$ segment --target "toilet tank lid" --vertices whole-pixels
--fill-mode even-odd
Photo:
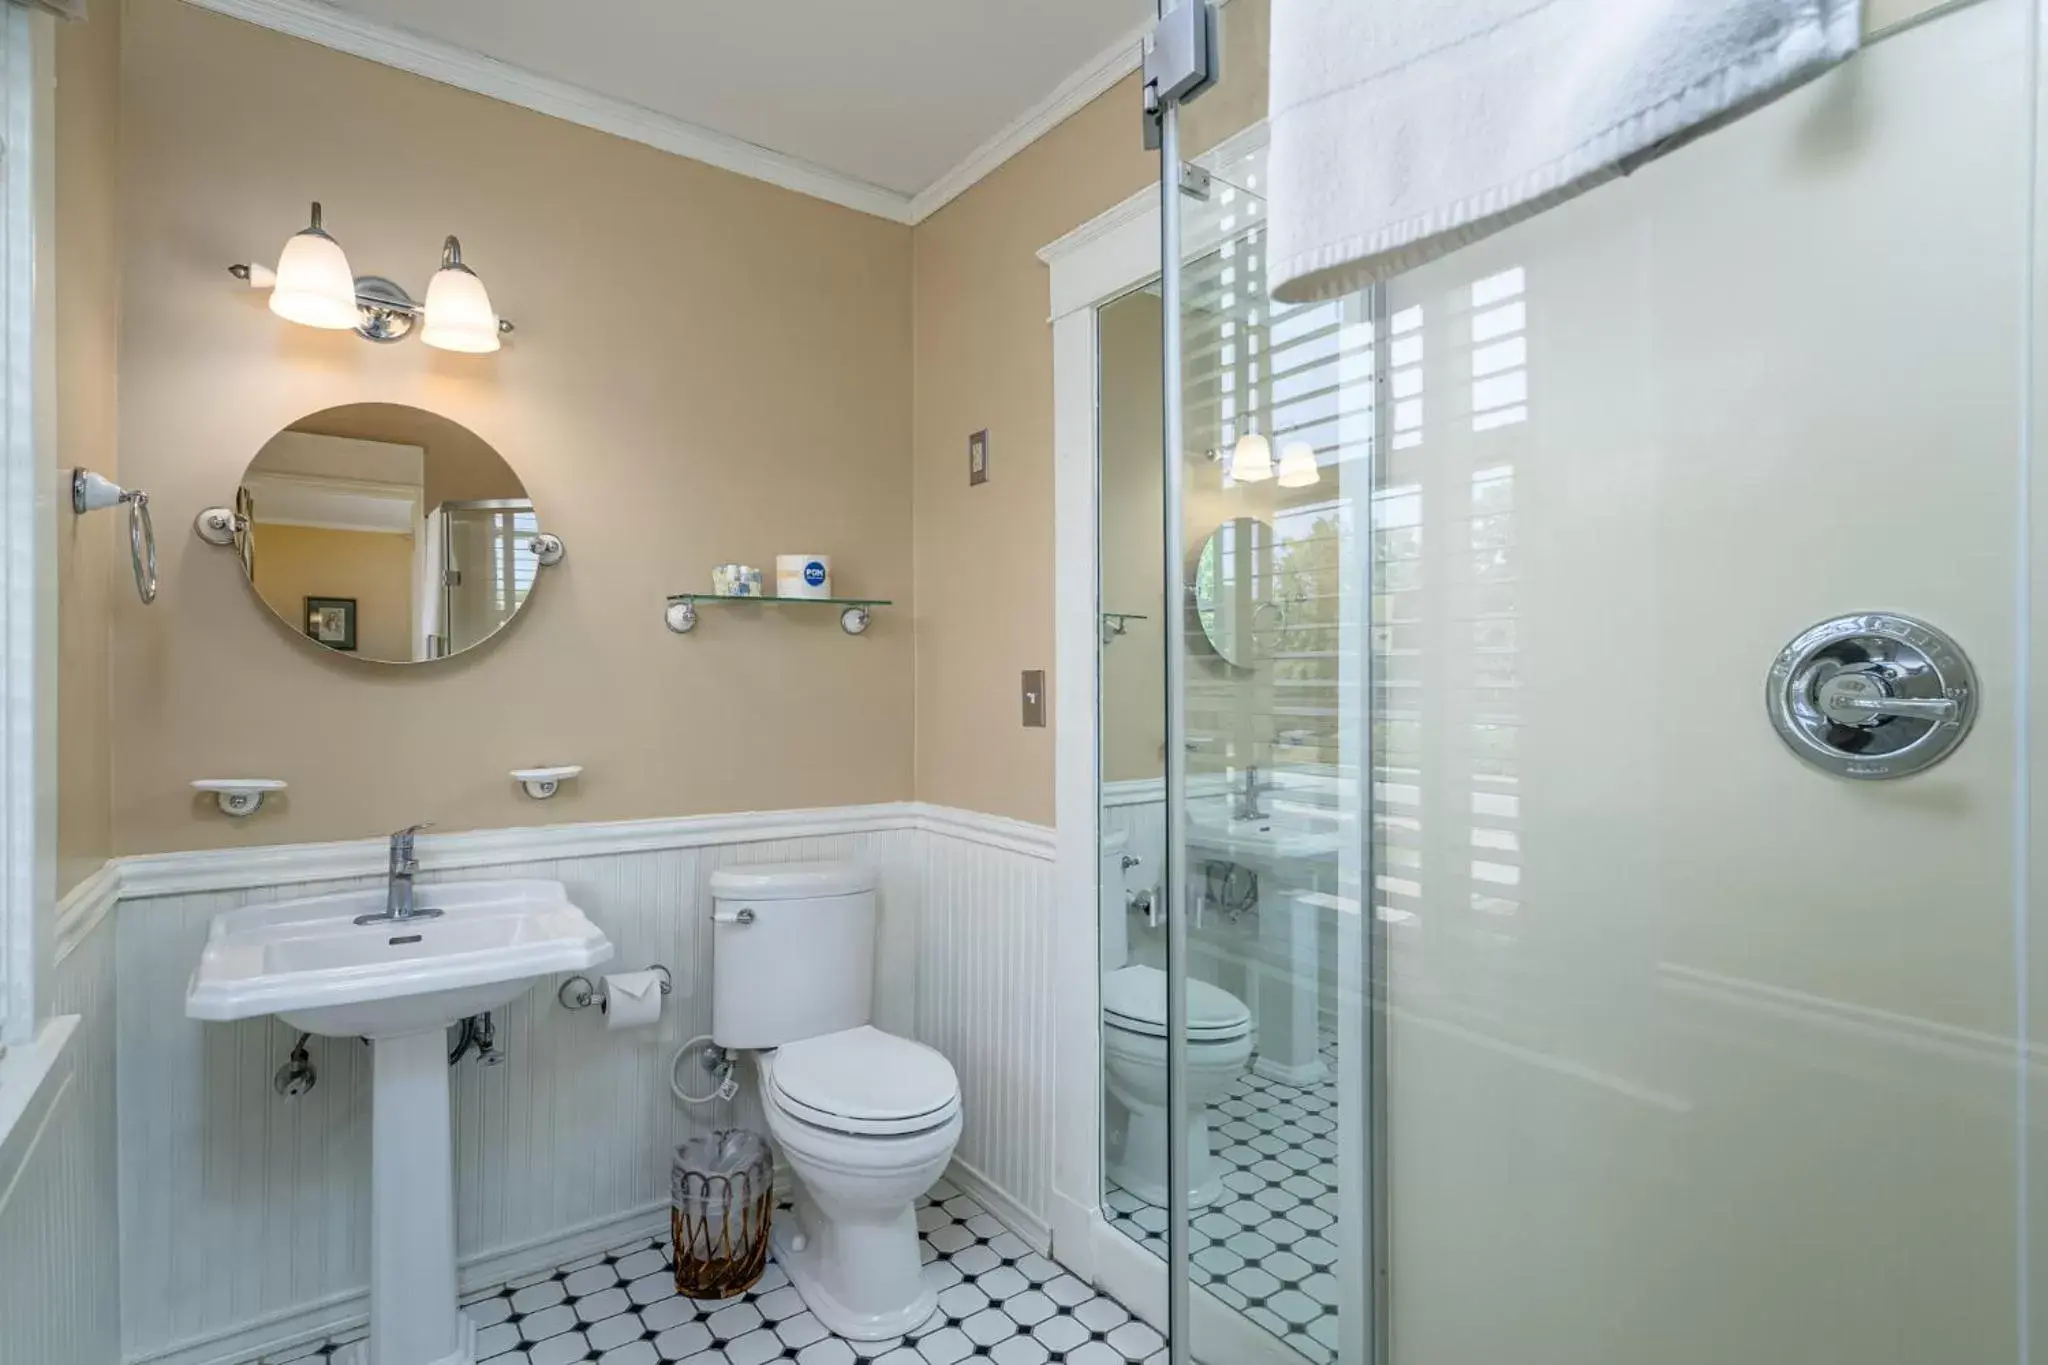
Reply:
[[[709,888],[714,899],[780,900],[853,895],[876,890],[877,878],[874,869],[853,861],[823,861],[803,863],[746,865],[723,868],[713,874]]]

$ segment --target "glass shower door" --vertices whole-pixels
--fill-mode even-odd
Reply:
[[[1184,780],[1189,1065],[1229,1029],[1199,1023],[1198,985],[1244,1004],[1250,1060],[1205,1107],[1225,1194],[1165,1223],[1163,1245],[1186,1247],[1189,1294],[1218,1301],[1293,1356],[1319,1361],[1725,1364],[1729,1361],[2034,1365],[2031,1180],[2041,1181],[2031,845],[2032,429],[2038,391],[2037,18],[2025,0],[1979,0],[1878,33],[1849,65],[1604,187],[1362,294],[1291,309],[1264,289],[1255,145],[1212,156],[1208,198],[1182,195],[1178,369],[1184,393],[1178,507],[1190,554],[1167,576],[1187,627],[1180,687]],[[1328,1146],[1297,1145],[1305,1015],[1311,995],[1317,1052],[1331,1065]],[[1327,1270],[1285,1229],[1303,1208],[1330,1211]],[[1197,1329],[1178,1358],[1225,1360]],[[1892,757],[1937,750],[1941,761],[1903,773]]]
[[[443,539],[444,569],[440,613],[443,655],[465,650],[494,634],[517,610],[532,587],[539,563],[531,553],[531,542],[539,527],[531,503],[521,499],[443,503],[439,513]]]

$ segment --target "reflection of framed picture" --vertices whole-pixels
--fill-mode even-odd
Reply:
[[[316,642],[338,651],[353,652],[357,649],[357,598],[304,597],[305,634]]]

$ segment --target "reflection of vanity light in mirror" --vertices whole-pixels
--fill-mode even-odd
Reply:
[[[384,276],[355,276],[339,243],[324,230],[321,205],[314,202],[309,225],[287,241],[275,270],[258,264],[235,264],[229,272],[254,288],[270,290],[269,309],[281,318],[316,328],[354,331],[367,340],[390,343],[408,335],[418,323],[424,344],[466,354],[498,351],[501,334],[513,331],[513,325],[496,314],[481,280],[462,260],[459,240],[451,235],[444,240],[441,265],[430,282],[424,302],[414,301],[404,288]]]
[[[266,795],[285,790],[288,783],[279,779],[243,778],[239,779],[195,779],[190,785],[196,790],[216,795],[220,811],[234,818],[246,817],[259,809]]]
[[[1267,438],[1257,433],[1246,433],[1237,440],[1229,464],[1228,473],[1233,480],[1239,483],[1259,482],[1271,479],[1274,473],[1271,446]]]
[[[1320,472],[1314,448],[1306,442],[1295,442],[1284,447],[1278,468],[1277,485],[1284,488],[1296,488],[1312,486],[1320,481]]]
[[[562,783],[578,777],[584,769],[580,765],[565,765],[561,766],[512,770],[510,776],[521,785],[526,795],[537,800],[545,800],[554,796]]]
[[[256,596],[293,631],[329,652],[385,663],[420,663],[458,654],[495,636],[526,605],[541,568],[563,558],[561,539],[543,531],[522,481],[499,454],[468,429],[436,414],[400,405],[369,403],[327,409],[297,421],[262,446],[244,473],[232,506],[202,511],[194,528],[207,543],[234,547]]]

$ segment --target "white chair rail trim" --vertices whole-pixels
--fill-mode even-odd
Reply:
[[[868,805],[491,829],[420,836],[417,849],[425,871],[439,872],[625,853],[843,834],[919,829],[1050,861],[1053,857],[1053,831],[1045,826],[972,811],[915,802],[893,802]],[[116,859],[72,894],[59,918],[60,941],[79,942],[106,909],[93,910],[99,899],[137,901],[155,897],[381,875],[387,868],[387,841],[376,839],[135,855]]]

